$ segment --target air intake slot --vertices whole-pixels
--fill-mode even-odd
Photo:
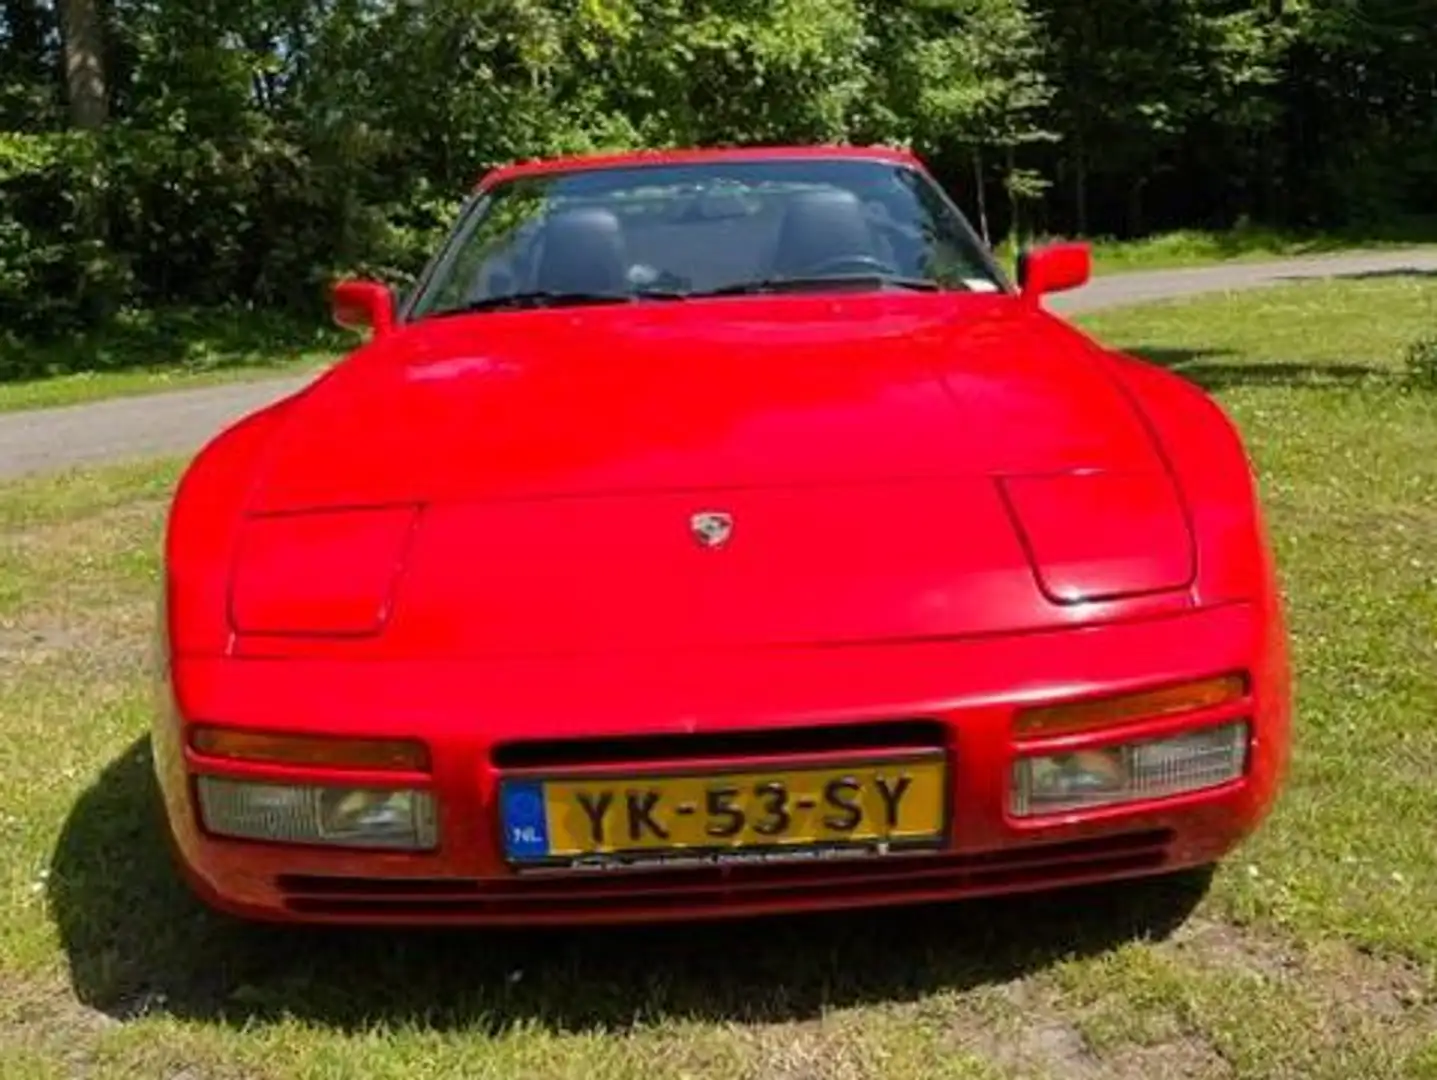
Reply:
[[[866,750],[889,751],[896,749],[942,749],[945,745],[943,724],[928,720],[899,720],[772,730],[551,740],[520,741],[497,744],[490,753],[494,765],[502,770],[680,761],[703,758],[763,758]]]

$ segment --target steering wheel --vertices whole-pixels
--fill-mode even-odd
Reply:
[[[847,254],[829,258],[806,268],[800,276],[823,276],[828,274],[851,273],[876,273],[886,275],[896,275],[900,272],[897,267],[877,257],[859,254]]]

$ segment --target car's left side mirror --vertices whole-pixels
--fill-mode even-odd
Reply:
[[[338,325],[347,329],[359,330],[370,329],[376,338],[392,331],[395,320],[395,297],[390,287],[371,281],[350,279],[341,281],[334,285],[331,294],[331,310],[333,319]]]
[[[1091,277],[1092,259],[1090,246],[1084,243],[1057,243],[1023,251],[1017,259],[1017,279],[1022,295],[1036,304],[1042,295],[1075,289],[1085,284]]]

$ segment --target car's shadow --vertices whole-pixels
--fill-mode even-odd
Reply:
[[[368,1026],[378,1019],[434,1027],[502,1028],[533,1021],[558,1030],[613,1028],[666,1016],[723,1020],[775,1020],[809,1017],[828,1007],[892,1000],[1010,980],[1070,956],[1093,955],[1134,939],[1165,937],[1187,917],[1206,889],[1205,875],[1024,898],[833,916],[650,928],[525,932],[318,931],[242,925],[204,911],[175,876],[161,829],[146,739],[115,760],[77,802],[58,841],[49,878],[49,898],[79,999],[116,1017],[149,1010],[243,1025],[288,1016],[343,1028]]]

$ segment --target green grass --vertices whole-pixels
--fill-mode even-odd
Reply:
[[[66,337],[41,345],[0,338],[0,411],[67,405],[116,397],[313,371],[335,360],[360,339],[319,322],[307,322],[274,312],[162,310],[124,313],[103,331]],[[1406,247],[1437,242],[1437,220],[1417,220],[1375,230],[1294,234],[1255,226],[1223,231],[1180,230],[1133,241],[1093,239],[1096,275],[1273,259],[1347,251]],[[1006,240],[996,250],[1011,271],[1016,249]]]
[[[1437,232],[1430,227],[1405,233],[1395,230],[1376,235],[1357,233],[1293,233],[1254,227],[1228,231],[1178,230],[1137,240],[1122,241],[1100,238],[1094,244],[1094,271],[1101,274],[1207,265],[1228,262],[1253,262],[1364,250],[1405,249],[1437,242]]]
[[[41,344],[11,340],[0,334],[0,411],[67,405],[101,399],[313,371],[336,359],[358,339],[327,325],[268,312],[161,309],[156,311],[126,312],[101,331],[70,335]]]
[[[1437,396],[1413,390],[1400,376],[1405,346],[1437,321],[1437,278],[1302,283],[1251,294],[1145,307],[1083,319],[1103,340],[1145,353],[1211,388],[1241,424],[1257,465],[1289,600],[1299,689],[1294,769],[1274,816],[1202,889],[1184,882],[932,909],[719,927],[534,934],[321,933],[242,927],[205,914],[176,882],[156,827],[146,739],[150,689],[140,663],[148,648],[160,525],[178,462],[30,480],[0,490],[0,1079],[86,1076],[307,1077],[845,1078],[1178,1077],[1437,1078],[1437,634]]]
[[[1379,229],[1317,232],[1292,232],[1251,225],[1231,230],[1176,230],[1134,240],[1120,240],[1104,237],[1091,237],[1095,275],[1193,267],[1233,262],[1253,262],[1357,251],[1401,249],[1437,244],[1437,221],[1420,219]],[[997,248],[1006,265],[1012,267],[1016,251],[1013,243],[1006,241]]]

